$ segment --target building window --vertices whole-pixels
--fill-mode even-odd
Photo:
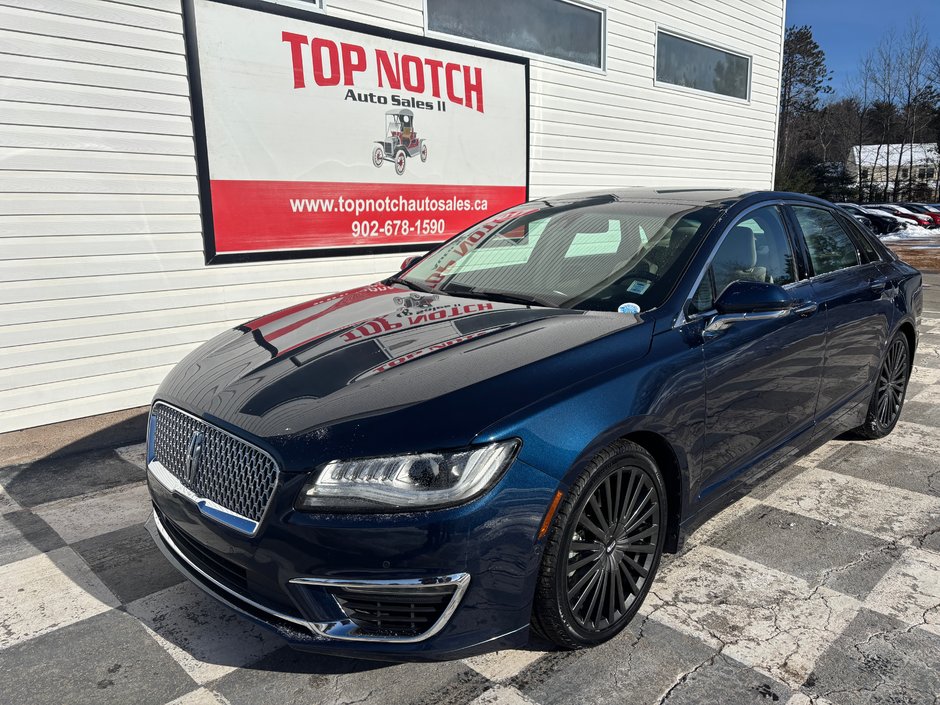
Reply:
[[[566,0],[473,0],[426,0],[428,30],[533,54],[603,69],[606,25],[606,13],[603,9]]]
[[[264,1],[272,4],[285,6],[308,10],[314,10],[323,11],[323,0],[266,0]]]
[[[933,179],[935,175],[935,170],[933,166],[927,168],[926,178],[929,179]]]
[[[918,167],[917,172],[917,179],[921,181],[925,179],[927,171],[925,167]]]
[[[906,166],[905,168],[901,168],[900,173],[900,177],[903,181],[904,180],[908,179],[909,175],[909,170]]]
[[[869,169],[867,168],[862,168],[861,171],[861,177],[859,177],[863,180],[868,180],[869,176]]]
[[[749,96],[750,61],[748,57],[710,46],[659,30],[657,34],[656,67],[656,81],[746,100]]]

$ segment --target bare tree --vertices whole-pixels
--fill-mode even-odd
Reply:
[[[857,171],[857,197],[859,202],[871,200],[874,180],[874,168],[869,168],[867,178],[863,174],[863,148],[866,143],[866,129],[870,111],[872,107],[872,95],[874,91],[874,57],[870,51],[860,62],[858,72],[854,78],[849,81],[850,97],[857,105],[857,113],[852,125],[854,136],[854,142],[857,149],[856,163]]]
[[[885,150],[885,171],[882,196],[887,201],[887,194],[890,183],[890,170],[888,166],[890,159],[889,146],[891,142],[891,135],[895,127],[898,91],[899,69],[896,48],[897,43],[895,30],[891,29],[884,35],[871,56],[871,79],[874,89],[875,119],[877,123],[876,127],[879,137],[872,169],[873,174],[880,163],[882,150]],[[874,176],[872,182],[874,192]]]
[[[899,101],[903,119],[893,187],[893,197],[895,201],[900,197],[901,173],[905,144],[909,145],[909,164],[906,189],[910,194],[914,176],[914,146],[918,120],[928,96],[930,86],[928,74],[930,52],[929,39],[921,21],[915,17],[910,20],[906,35],[907,41],[900,47],[897,57],[897,73],[899,81]]]
[[[935,115],[934,117],[935,125],[931,141],[934,145],[938,156],[936,166],[934,170],[935,178],[932,189],[934,197],[940,199],[940,104],[935,107]],[[931,84],[934,89],[940,89],[940,46],[933,48],[930,56],[928,73]]]

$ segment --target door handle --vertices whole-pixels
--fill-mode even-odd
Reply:
[[[802,303],[792,309],[793,313],[801,317],[807,317],[815,313],[818,309],[818,303],[810,301]]]
[[[878,279],[874,280],[870,280],[870,290],[874,293],[879,293],[885,290],[888,284],[887,279]]]

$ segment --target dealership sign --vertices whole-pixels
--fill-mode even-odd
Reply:
[[[187,0],[186,27],[199,162],[207,262],[424,249],[527,197],[528,103],[528,63],[523,59],[344,22],[323,15],[262,2],[231,4],[226,0]]]

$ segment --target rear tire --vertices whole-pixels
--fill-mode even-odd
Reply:
[[[575,481],[553,519],[546,542],[533,608],[533,625],[539,633],[562,648],[576,649],[599,644],[612,638],[628,624],[639,609],[649,590],[659,565],[666,532],[666,494],[664,481],[653,457],[643,447],[628,441],[618,441],[599,453]]]
[[[852,431],[853,435],[862,439],[878,439],[886,436],[894,429],[902,410],[911,369],[909,344],[907,338],[902,332],[898,332],[890,341],[880,369],[864,423]]]

